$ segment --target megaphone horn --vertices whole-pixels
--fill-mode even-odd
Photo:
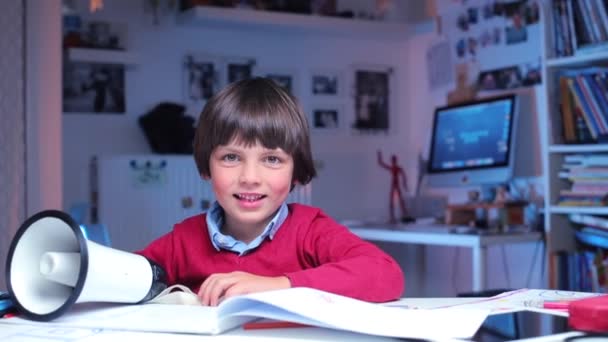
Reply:
[[[91,302],[139,303],[152,299],[166,287],[165,273],[160,266],[145,257],[100,245],[85,238],[78,224],[66,213],[55,210],[47,210],[36,214],[26,220],[20,227],[10,245],[6,267],[6,276],[9,295],[20,312],[27,318],[39,321],[48,321],[63,315],[74,303]]]

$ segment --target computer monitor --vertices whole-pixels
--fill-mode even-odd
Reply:
[[[443,187],[473,185],[492,185],[503,184],[511,180],[513,176],[515,160],[515,142],[518,112],[517,96],[512,94],[436,108],[434,118],[427,172],[427,184],[431,186]]]

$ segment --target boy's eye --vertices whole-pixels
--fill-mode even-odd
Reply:
[[[235,154],[230,154],[232,153],[228,154],[227,154],[222,157],[222,160],[228,162],[233,162],[238,161],[238,156]]]
[[[275,156],[268,156],[267,155],[266,160],[269,164],[279,164],[281,163],[281,159],[279,157]]]

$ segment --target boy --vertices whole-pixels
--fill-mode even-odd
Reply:
[[[187,219],[175,225],[172,231],[156,240],[139,253],[159,264],[166,271],[168,284],[182,283],[197,292],[203,304],[215,306],[223,299],[240,294],[293,287],[309,287],[368,301],[381,302],[397,299],[402,295],[404,284],[402,271],[394,260],[375,246],[362,240],[327,216],[319,209],[298,204],[286,205],[285,199],[296,184],[306,185],[316,174],[311,153],[308,125],[305,116],[292,96],[270,79],[254,78],[233,83],[210,99],[201,113],[194,141],[194,156],[198,170],[202,178],[211,182],[216,200],[207,212]]]

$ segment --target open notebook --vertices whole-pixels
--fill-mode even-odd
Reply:
[[[184,291],[165,292],[147,304],[137,305],[126,305],[91,303],[76,304],[68,313],[51,322],[35,322],[17,317],[4,319],[2,323],[29,324],[44,324],[63,327],[80,327],[140,331],[199,334],[218,334],[259,318],[271,319],[373,335],[410,338],[471,338],[488,315],[489,310],[465,309],[410,310],[370,303],[310,288],[294,288],[248,294],[227,299],[217,307],[201,306],[195,294],[185,288],[180,289]],[[441,324],[441,329],[437,329],[437,324]]]

